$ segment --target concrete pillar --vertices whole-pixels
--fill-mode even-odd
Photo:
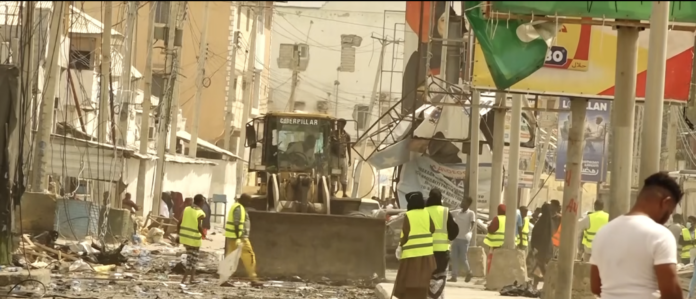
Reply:
[[[489,200],[489,214],[490,220],[497,216],[497,207],[501,202],[502,194],[503,172],[503,165],[504,135],[506,111],[503,109],[496,109],[494,113],[494,124],[493,141],[492,158],[491,181]],[[506,103],[506,94],[502,92],[496,92],[496,98],[495,107],[505,107]]]
[[[576,228],[578,220],[578,214],[580,203],[581,174],[582,166],[584,143],[584,134],[586,126],[586,120],[587,100],[583,98],[575,98],[571,100],[571,125],[568,140],[565,182],[565,187],[563,192],[561,240],[558,261],[557,289],[553,298],[564,299],[571,299],[571,293],[575,255],[578,241],[576,237]]]
[[[520,131],[522,101],[525,100],[523,96],[517,94],[513,96],[512,102],[509,152],[508,163],[508,177],[505,201],[506,208],[505,239],[503,247],[507,249],[513,249],[516,247],[515,240],[516,218],[516,213],[518,196],[519,170]]]
[[[644,116],[643,118],[640,165],[639,174],[639,183],[641,187],[643,182],[647,177],[660,170],[661,135],[663,112],[666,62],[666,53],[670,2],[659,1],[653,1],[652,11],[650,23],[651,24],[649,42],[648,62],[647,71],[647,80],[645,102]]]
[[[639,29],[630,27],[618,27],[618,34],[616,59],[615,96],[611,113],[611,126],[613,142],[612,153],[612,166],[610,176],[610,195],[609,208],[610,220],[629,212],[633,169],[634,118],[635,108],[635,96],[637,69],[638,41]]]
[[[479,168],[479,142],[480,128],[479,130],[480,118],[479,108],[480,100],[480,93],[476,90],[472,97],[469,133],[470,145],[470,149],[468,159],[467,169],[469,173],[469,187],[468,194],[473,200],[471,208],[473,211],[478,212],[478,182],[479,174],[478,176]],[[472,239],[475,245],[478,230],[474,229]]]

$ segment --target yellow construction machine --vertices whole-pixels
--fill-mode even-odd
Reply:
[[[379,203],[371,199],[349,198],[334,198],[332,178],[337,178],[341,171],[334,159],[339,159],[330,150],[331,138],[337,127],[335,118],[327,115],[296,112],[270,112],[254,119],[246,125],[246,146],[250,148],[248,171],[256,173],[256,185],[258,189],[254,197],[253,208],[258,210],[362,216],[366,217],[373,215],[373,211],[379,209]]]

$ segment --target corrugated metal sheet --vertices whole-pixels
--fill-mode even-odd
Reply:
[[[123,167],[124,159],[120,152],[115,156],[114,150],[104,147],[94,146],[86,142],[77,142],[73,139],[53,136],[50,145],[47,149],[48,162],[47,172],[54,175],[76,177],[83,179],[88,179],[104,181],[112,181],[120,178]]]
[[[57,199],[56,204],[55,229],[63,237],[69,240],[82,240],[88,236],[97,236],[99,215],[99,206],[93,204],[92,202],[68,199]]]

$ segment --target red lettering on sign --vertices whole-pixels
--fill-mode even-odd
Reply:
[[[566,176],[565,180],[566,186],[570,186],[570,180],[572,176],[572,172],[571,170],[567,170],[566,172]]]
[[[578,205],[576,200],[573,197],[570,202],[566,207],[566,212],[571,212],[569,213],[577,214],[578,209]]]

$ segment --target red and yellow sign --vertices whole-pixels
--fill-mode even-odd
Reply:
[[[513,86],[508,90],[517,92],[563,96],[575,96],[612,99],[614,95],[615,70],[617,51],[617,40],[616,31],[607,26],[598,26],[567,24],[560,26],[559,32],[547,56],[547,60],[544,66],[536,72]],[[665,100],[685,102],[688,98],[691,75],[693,40],[693,32],[669,31],[668,38],[665,89]],[[639,49],[637,67],[638,72],[637,79],[636,97],[641,100],[645,94],[649,37],[649,29],[639,33]],[[480,46],[476,44],[472,84],[475,88],[483,90],[496,90],[495,85],[488,69]]]
[[[592,29],[590,25],[573,26],[563,25],[559,25],[559,30],[555,42],[550,48],[547,54],[544,67],[580,71],[587,71],[589,66],[589,62],[590,46]]]

